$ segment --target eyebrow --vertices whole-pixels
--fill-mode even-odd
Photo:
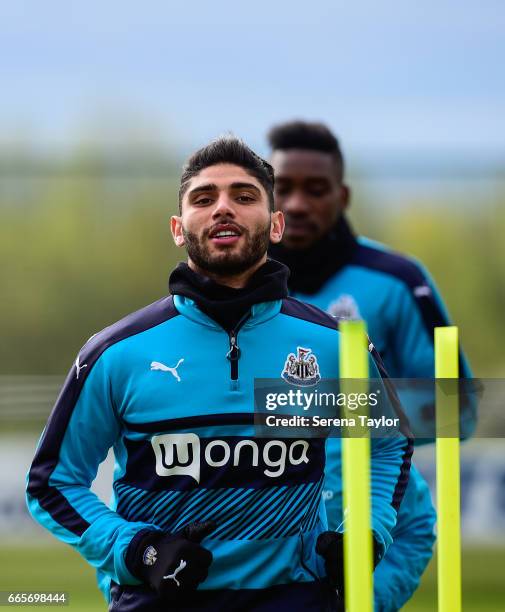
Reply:
[[[260,192],[259,188],[255,185],[251,183],[243,182],[235,182],[230,185],[231,190],[232,189],[251,189],[259,193],[261,193]]]
[[[217,191],[219,190],[218,186],[214,183],[207,183],[209,184],[200,185],[188,191],[188,197],[196,195],[203,192]],[[256,191],[254,192],[260,193],[259,188],[255,185],[251,183],[245,182],[235,182],[229,185],[229,189],[239,190],[240,189],[250,189]]]
[[[209,183],[194,188],[189,190],[188,195],[189,196],[203,192],[215,191],[218,190],[217,184]]]

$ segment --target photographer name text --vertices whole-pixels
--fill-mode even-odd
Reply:
[[[366,427],[374,429],[397,427],[400,425],[400,418],[390,418],[383,416],[379,418],[374,418],[363,415],[359,415],[350,418],[344,417],[322,417],[317,415],[307,416],[294,415],[289,417],[285,416],[266,415],[265,422],[266,426],[271,427],[344,427],[352,428],[355,427]]]

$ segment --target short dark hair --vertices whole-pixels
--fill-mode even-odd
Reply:
[[[201,171],[208,167],[219,164],[233,164],[241,167],[249,174],[257,179],[267,192],[270,210],[274,211],[274,172],[272,166],[253,151],[240,139],[232,135],[227,135],[220,137],[193,153],[184,166],[179,189],[179,213],[182,209],[182,199],[189,185],[189,181]]]
[[[268,133],[267,138],[272,151],[294,149],[305,149],[317,151],[330,154],[334,157],[340,181],[344,174],[344,160],[338,140],[328,127],[324,124],[319,122],[309,122],[301,120],[295,120],[273,126]]]

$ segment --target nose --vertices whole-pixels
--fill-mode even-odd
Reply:
[[[227,193],[221,193],[216,201],[212,215],[212,218],[215,219],[224,216],[235,217],[235,209],[232,200]]]
[[[284,199],[280,208],[286,215],[293,216],[304,216],[309,213],[310,207],[304,195],[299,191],[297,190],[292,192],[289,196]]]

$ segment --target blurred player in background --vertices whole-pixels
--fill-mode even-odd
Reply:
[[[433,328],[449,324],[447,314],[436,289],[425,269],[417,262],[366,238],[355,235],[345,214],[350,201],[350,189],[344,181],[344,161],[337,139],[324,124],[293,121],[272,128],[268,136],[275,173],[275,207],[284,213],[286,226],[282,243],[270,247],[270,255],[288,266],[292,272],[288,281],[291,295],[322,308],[332,315],[349,319],[365,319],[369,335],[382,357],[389,375],[394,378],[434,378]],[[411,597],[432,554],[435,514],[427,484],[414,467],[393,535],[394,542],[374,573],[376,611],[396,611]],[[342,496],[340,439],[329,439],[327,448],[328,459],[324,494],[330,526],[336,529],[342,520]],[[429,402],[412,410],[405,407],[415,433],[427,430],[433,432],[433,403]],[[459,369],[463,376],[471,376],[462,354]]]

